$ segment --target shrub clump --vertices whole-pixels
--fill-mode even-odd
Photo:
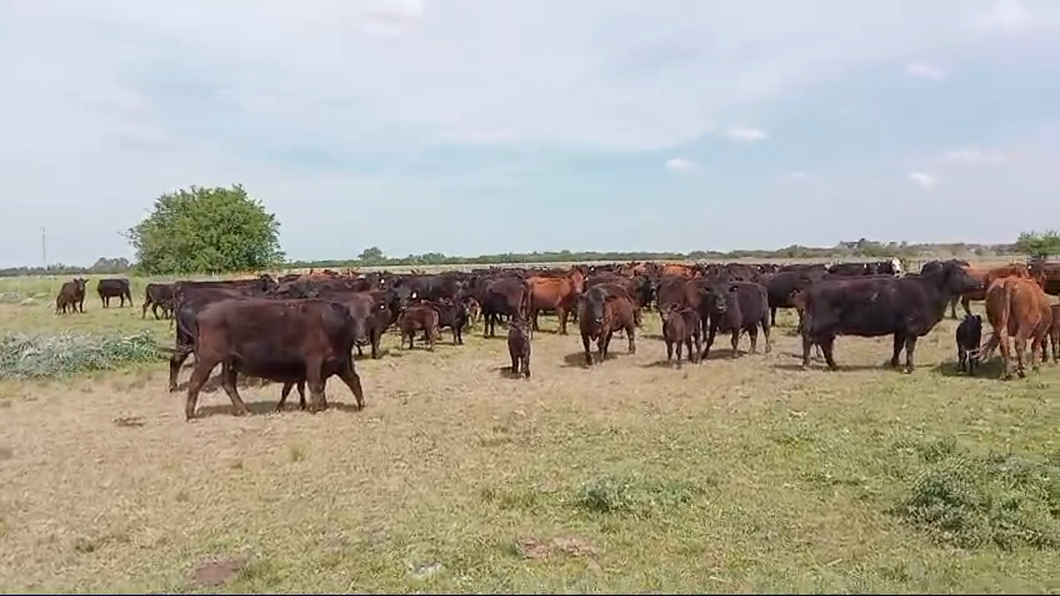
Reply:
[[[114,334],[108,335],[89,335],[70,333],[55,335],[35,335],[17,334],[0,337],[0,379],[38,379],[65,376],[97,370],[110,370],[126,364],[155,361],[161,357],[150,330],[143,330],[135,334],[127,336]]]
[[[936,542],[964,548],[975,548],[992,545],[1008,550],[1024,545],[1036,548],[1060,548],[1060,467],[1006,455],[972,456],[952,448],[921,453],[926,465],[909,486],[907,494],[890,511],[910,524],[927,532]]]
[[[647,516],[659,510],[689,503],[697,496],[703,492],[701,488],[687,480],[664,480],[650,479],[637,476],[618,476],[610,475],[593,480],[582,485],[575,495],[574,503],[579,508],[596,513],[618,513],[639,516]]]

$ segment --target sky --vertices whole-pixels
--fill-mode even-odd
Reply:
[[[48,261],[88,265],[100,257],[134,256],[121,232],[143,219],[157,196],[180,188],[240,183],[281,220],[281,245],[291,259],[352,258],[371,245],[393,256],[429,252],[459,255],[536,250],[675,250],[832,246],[841,240],[1010,242],[1023,230],[1060,227],[1060,3],[1053,0],[743,0],[224,0],[1,0],[0,5],[0,129],[6,142],[0,144],[1,266],[41,264],[41,227],[46,228]]]

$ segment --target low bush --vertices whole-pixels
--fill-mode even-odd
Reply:
[[[0,379],[36,379],[60,377],[98,370],[110,370],[126,364],[155,361],[161,357],[151,333],[145,330],[132,335],[91,335],[71,333],[56,335],[36,335],[16,334],[0,337]]]
[[[685,480],[665,480],[646,478],[634,475],[630,476],[619,476],[607,475],[584,484],[577,492],[574,502],[577,507],[595,513],[617,513],[638,516],[646,516],[661,510],[688,503],[704,491],[698,486]]]
[[[928,449],[921,453],[924,467],[907,488],[906,494],[890,512],[924,531],[936,542],[964,548],[975,548],[991,545],[1007,550],[1023,546],[1038,548],[1060,548],[1060,467],[1049,463],[1032,461],[1008,455],[974,456],[946,443],[938,443],[943,449]]]

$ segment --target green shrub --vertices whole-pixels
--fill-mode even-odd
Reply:
[[[133,335],[125,336],[115,334],[105,335],[89,335],[70,333],[49,336],[17,334],[0,337],[0,379],[35,379],[59,377],[97,370],[110,370],[125,364],[154,361],[161,357],[151,332],[144,330]]]
[[[637,476],[618,476],[610,475],[585,483],[578,491],[574,500],[575,505],[582,509],[596,513],[622,513],[637,516],[649,515],[658,510],[686,504],[703,491],[691,482],[683,480],[661,480],[644,478]]]
[[[972,456],[950,447],[939,450],[928,450],[927,464],[909,486],[907,494],[890,512],[924,531],[937,542],[964,548],[976,548],[992,544],[1006,550],[1025,545],[1037,548],[1060,548],[1060,467],[1006,455]]]

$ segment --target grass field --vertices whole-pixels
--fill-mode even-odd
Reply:
[[[983,366],[980,379],[955,375],[954,321],[946,320],[917,347],[918,370],[910,376],[882,368],[891,341],[842,338],[836,343],[840,372],[800,371],[792,315],[782,315],[771,352],[729,360],[727,338],[716,344],[710,361],[676,370],[659,365],[665,354],[656,313],[649,314],[635,355],[627,355],[625,339],[613,341],[615,358],[591,370],[582,369],[579,337],[554,335],[555,321],[546,318],[533,343],[532,380],[509,379],[505,339],[482,340],[480,327],[465,335],[465,346],[439,345],[435,352],[400,350],[395,335],[385,338],[386,357],[357,361],[368,401],[364,412],[351,412],[352,397],[337,380],[328,384],[332,409],[322,414],[272,413],[281,387],[250,383],[240,391],[256,416],[234,418],[220,389],[199,398],[207,417],[189,424],[183,420],[183,394],[165,392],[166,363],[144,363],[62,379],[0,381],[0,591],[107,591],[738,592],[1057,592],[1057,549],[1060,545],[1060,366],[1046,365],[1026,379],[1001,383],[995,362]],[[33,334],[133,334],[145,329],[166,346],[172,341],[168,321],[140,320],[141,281],[133,287],[137,308],[103,310],[91,295],[84,315],[53,316],[49,280],[3,280],[0,291],[20,294],[0,305],[0,329]]]

